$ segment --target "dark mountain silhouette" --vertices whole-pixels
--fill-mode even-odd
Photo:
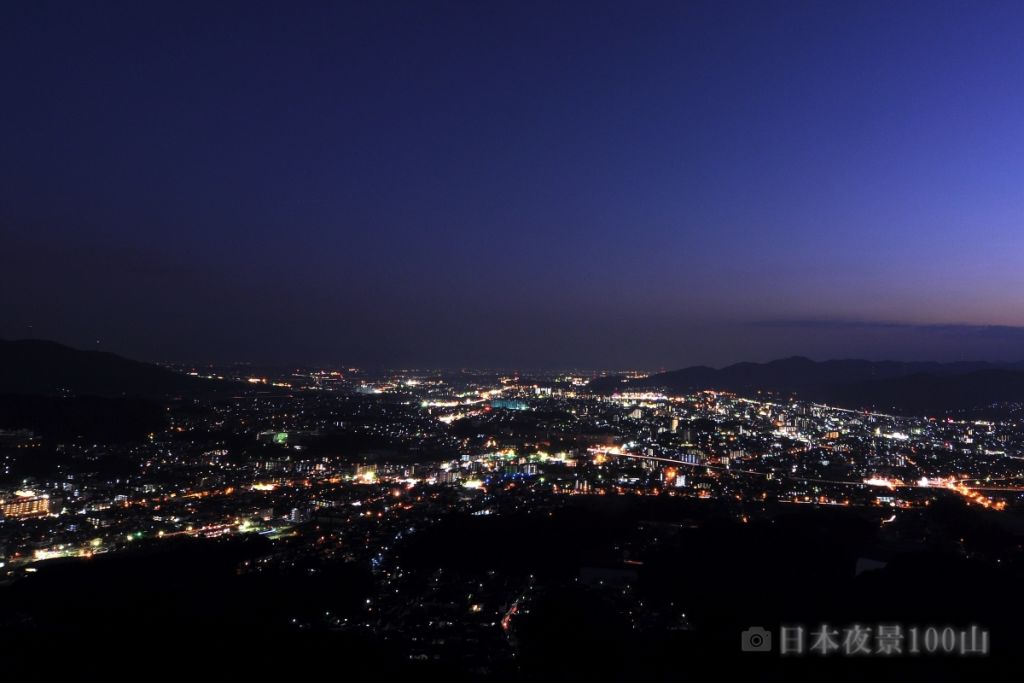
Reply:
[[[38,395],[123,396],[162,398],[170,396],[193,395],[230,391],[236,388],[230,383],[203,379],[182,374],[151,364],[127,359],[107,352],[77,350],[51,341],[35,340],[0,341],[0,394]]]
[[[826,402],[850,408],[870,408],[919,413],[942,413],[976,408],[997,402],[1024,401],[1024,363],[999,364],[982,362],[958,362],[954,363],[839,360],[816,362],[800,356],[763,363],[738,363],[721,369],[699,366],[656,374],[642,379],[628,380],[622,377],[604,377],[591,382],[591,389],[602,392],[657,388],[680,393],[709,389],[728,391],[746,395],[767,392],[785,395],[793,394],[802,399]]]
[[[983,409],[994,404],[1009,402],[1024,402],[1024,372],[1012,369],[990,368],[957,375],[916,374],[904,377],[870,381],[822,388],[822,399],[840,405],[855,407],[870,407],[902,413],[937,415],[978,409],[978,416],[989,415]]]
[[[0,429],[29,429],[37,435],[60,442],[81,438],[96,442],[111,443],[136,440],[167,427],[167,414],[165,408],[157,401],[145,398],[84,396],[64,397],[53,396],[0,394]]]

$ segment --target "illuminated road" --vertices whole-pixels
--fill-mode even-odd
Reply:
[[[630,453],[614,449],[591,448],[589,452],[614,457],[622,457],[666,463],[675,466],[681,465],[695,468],[710,469],[771,479],[775,477],[795,481],[838,485],[878,487],[893,490],[903,488],[916,488],[950,490],[960,495],[969,501],[990,509],[1003,510],[1006,504],[1002,501],[994,501],[981,495],[978,491],[1008,491],[1015,492],[1024,491],[1024,487],[998,487],[966,486],[965,481],[979,481],[975,479],[922,479],[925,483],[907,483],[885,480],[838,480],[802,477],[786,473],[766,472],[728,467],[721,465],[697,464],[671,458]]]

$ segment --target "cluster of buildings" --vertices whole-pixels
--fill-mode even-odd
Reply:
[[[492,570],[472,576],[477,587],[466,591],[466,576],[438,573],[427,581],[402,565],[396,553],[410,538],[454,516],[481,517],[548,513],[579,497],[645,496],[714,501],[742,521],[790,506],[842,506],[890,524],[945,497],[996,513],[1019,508],[1024,502],[1024,428],[1015,423],[891,416],[789,400],[756,399],[709,391],[676,397],[656,393],[602,394],[589,392],[585,375],[420,372],[298,371],[256,376],[207,369],[191,372],[241,379],[258,388],[231,398],[179,401],[169,405],[166,429],[139,440],[114,443],[48,442],[26,433],[0,442],[5,470],[0,498],[0,580],[19,581],[40,562],[62,558],[87,558],[181,538],[264,537],[267,550],[239,565],[239,573],[279,571],[316,562],[355,562],[373,571],[379,592],[360,620],[339,616],[295,617],[296,627],[348,629],[362,626],[402,641],[413,658],[438,658],[455,643],[500,643],[511,653],[514,615],[537,587],[524,577]],[[592,567],[581,573],[582,581],[615,584],[632,573],[624,554],[617,567]],[[682,624],[680,614],[671,614],[666,623]],[[439,623],[450,635],[437,639]],[[625,590],[617,600],[633,600]]]

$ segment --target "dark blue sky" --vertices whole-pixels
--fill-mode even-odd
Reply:
[[[504,366],[667,367],[792,355],[925,359],[1024,359],[1024,145],[1024,4],[1013,2],[518,2],[249,3],[7,3],[0,13],[0,194],[2,337],[47,337],[146,358]]]

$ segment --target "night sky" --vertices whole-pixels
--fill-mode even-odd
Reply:
[[[658,368],[788,356],[1021,360],[1024,356],[1024,190],[1024,3],[1016,2],[516,2],[127,2],[5,3],[0,11],[0,286],[4,290],[0,338],[45,338],[145,359],[509,367]]]

